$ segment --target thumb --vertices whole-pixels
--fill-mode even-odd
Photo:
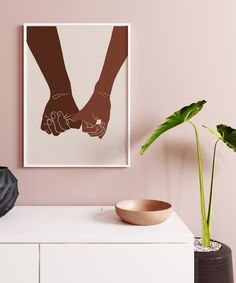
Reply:
[[[80,112],[75,112],[77,113],[72,114],[68,120],[67,118],[67,123],[70,128],[74,128],[79,129],[81,125],[81,117]]]
[[[81,113],[79,110],[78,112],[71,115],[71,120],[72,118],[73,122],[78,122],[76,121],[82,120]]]

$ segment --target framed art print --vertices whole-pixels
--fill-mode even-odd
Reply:
[[[130,65],[129,40],[130,28],[129,24],[37,24],[24,24],[24,167],[128,167],[130,163],[129,145],[129,73]]]

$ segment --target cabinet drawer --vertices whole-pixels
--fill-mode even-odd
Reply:
[[[38,279],[39,277],[38,268],[39,270],[39,264],[38,257],[39,259],[38,249],[38,245],[24,244],[0,244],[0,278],[1,282],[8,283],[39,283]]]
[[[77,282],[88,283],[100,282],[105,283],[119,283],[123,282],[136,283],[141,283],[145,282],[154,283],[158,282],[165,283],[181,282],[182,283],[193,283],[194,279],[193,272],[194,268],[193,255],[193,249],[191,244],[98,244],[42,244],[40,249],[41,253],[40,275],[41,283],[73,283]]]

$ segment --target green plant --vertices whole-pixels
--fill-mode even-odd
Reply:
[[[199,139],[198,131],[196,126],[190,119],[198,113],[206,102],[205,100],[202,100],[184,107],[167,118],[164,123],[160,124],[147,140],[141,148],[140,153],[143,154],[150,145],[161,135],[168,130],[177,126],[185,122],[189,123],[193,126],[195,134],[197,151],[198,169],[199,174],[200,194],[201,212],[202,234],[202,243],[204,247],[209,247],[210,243],[210,226],[212,210],[212,202],[214,183],[215,168],[216,152],[217,145],[220,140],[222,141],[229,147],[236,151],[236,130],[228,126],[222,124],[217,126],[217,131],[210,129],[209,127],[203,126],[209,130],[213,134],[217,137],[217,139],[214,146],[212,162],[211,179],[210,191],[208,207],[206,214],[205,198],[205,194],[203,180],[203,175],[201,155],[201,151]]]

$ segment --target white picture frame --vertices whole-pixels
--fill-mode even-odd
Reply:
[[[130,167],[130,56],[130,23],[24,23],[23,28],[24,56],[23,60],[24,68],[23,84],[24,100],[24,111],[23,124],[24,130],[23,145],[23,166],[26,167]],[[31,127],[33,122],[31,110],[32,102],[29,98],[32,92],[28,91],[32,87],[29,76],[31,75],[29,68],[29,62],[33,57],[30,53],[29,47],[27,44],[27,27],[57,27],[57,29],[65,29],[68,27],[78,28],[109,27],[127,27],[128,33],[128,55],[126,60],[127,86],[127,96],[126,115],[127,129],[125,129],[126,135],[126,144],[125,153],[126,157],[124,158],[125,162],[115,161],[120,159],[117,151],[117,159],[108,163],[109,156],[106,156],[106,160],[100,163],[98,162],[76,162],[73,158],[73,162],[69,162],[65,157],[66,162],[60,161],[58,154],[55,156],[59,158],[55,163],[55,160],[43,162],[41,158],[45,151],[46,145],[45,138],[41,139],[44,141],[34,147],[34,129],[32,132]],[[53,149],[51,141],[49,147],[49,151]],[[44,146],[42,152],[40,153],[42,143]],[[39,163],[34,156],[39,156]],[[114,150],[113,150],[111,155],[115,155]],[[59,137],[54,137],[55,141]],[[39,143],[39,138],[35,140]],[[38,134],[40,138],[42,133]],[[48,133],[44,133],[46,137]],[[32,113],[38,112],[36,110]],[[33,62],[35,70],[36,68]],[[40,128],[39,131],[43,131]],[[61,151],[63,153],[63,147]],[[60,136],[64,134],[63,132]],[[98,137],[90,139],[95,139]],[[28,57],[31,56],[31,59]],[[52,140],[52,137],[49,138]]]

